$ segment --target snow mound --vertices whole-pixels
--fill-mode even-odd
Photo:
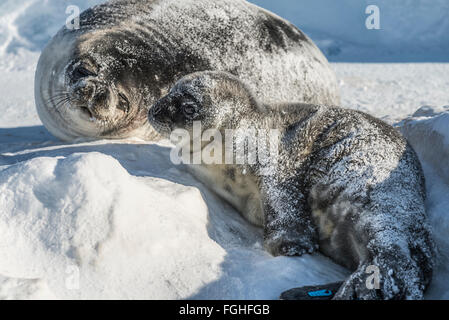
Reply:
[[[77,293],[66,286],[67,274],[79,268],[79,285],[83,292],[78,293],[82,298],[135,297],[172,299],[189,296],[205,283],[215,280],[220,274],[219,266],[225,253],[217,244],[209,240],[206,227],[207,221],[207,210],[198,190],[181,186],[165,189],[163,181],[156,181],[151,185],[129,175],[119,162],[111,157],[97,153],[71,155],[64,159],[50,158],[36,158],[10,167],[0,172],[0,231],[2,242],[0,249],[0,273],[11,277],[22,278],[45,278],[58,297],[75,297]]]
[[[400,130],[410,143],[418,154],[421,161],[430,164],[433,168],[443,179],[449,186],[449,106],[439,107],[424,106],[419,109],[410,117],[402,121],[398,125]]]
[[[29,152],[7,153],[0,179],[0,286],[5,293],[4,298],[121,299],[137,298],[150,299],[210,298],[221,299],[276,299],[282,291],[301,284],[316,284],[343,279],[348,272],[319,254],[298,258],[272,257],[263,250],[261,232],[247,223],[230,208],[217,199],[186,173],[169,164],[167,149],[151,145],[90,143],[82,145],[51,146]],[[151,172],[160,172],[161,178]]]

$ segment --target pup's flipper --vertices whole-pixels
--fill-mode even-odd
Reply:
[[[281,300],[331,300],[334,296],[343,283],[344,282],[338,282],[334,283],[314,286],[307,286],[298,288],[294,288],[286,291],[281,294],[280,297]]]

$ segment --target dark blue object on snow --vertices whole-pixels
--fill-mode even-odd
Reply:
[[[332,296],[332,291],[330,290],[319,290],[317,291],[312,291],[308,292],[308,295],[311,297],[327,297]]]
[[[337,283],[323,284],[325,285],[308,286],[297,288],[291,289],[282,293],[280,297],[281,300],[328,300],[332,299],[339,289],[344,282],[335,282]]]

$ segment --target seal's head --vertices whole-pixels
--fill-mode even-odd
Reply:
[[[38,113],[42,121],[52,134],[64,140],[73,140],[79,137],[96,139],[101,138],[122,138],[132,136],[147,138],[156,138],[149,136],[156,133],[149,125],[147,120],[148,108],[161,96],[160,85],[154,77],[155,73],[141,66],[146,62],[139,56],[143,50],[138,50],[135,43],[130,42],[129,37],[113,29],[106,30],[73,30],[61,30],[47,46],[41,55],[36,72],[35,87],[35,96]],[[155,87],[157,92],[153,92]]]
[[[230,74],[225,72],[215,71],[205,71],[191,74],[184,77],[178,81],[166,96],[162,98],[150,109],[149,116],[149,121],[158,132],[167,137],[174,129],[183,129],[191,132],[195,121],[200,121],[202,130],[213,129],[232,129],[236,127],[239,121],[250,113],[258,109],[259,105],[252,93],[246,85],[237,78]]]

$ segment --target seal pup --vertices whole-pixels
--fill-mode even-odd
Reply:
[[[243,82],[230,74],[210,71],[191,74],[179,80],[167,95],[158,101],[149,113],[149,119],[160,132],[168,137],[176,127],[191,133],[197,120],[201,123],[201,130],[217,129],[224,138],[226,129],[234,129],[234,148],[243,148],[238,128],[279,129],[278,151],[275,161],[238,164],[203,164],[189,166],[196,176],[233,205],[250,221],[264,228],[264,246],[271,254],[292,256],[313,252],[318,249],[338,263],[354,271],[337,292],[335,299],[421,299],[431,279],[434,263],[435,249],[425,211],[425,183],[420,163],[412,148],[394,128],[375,118],[362,112],[335,107],[305,104],[288,104],[281,108],[260,103]],[[186,144],[195,142],[191,134]]]
[[[289,99],[313,103],[338,103],[339,96],[336,78],[325,57],[309,38],[289,22],[261,8],[242,0],[120,0],[108,2],[84,11],[80,16],[80,30],[70,30],[63,26],[42,52],[37,68],[35,79],[35,99],[38,113],[43,123],[52,134],[64,140],[73,140],[79,138],[124,138],[133,136],[148,140],[158,139],[156,132],[147,122],[148,108],[167,92],[178,78],[196,71],[209,70],[228,71],[248,83],[261,101],[274,102]]]

